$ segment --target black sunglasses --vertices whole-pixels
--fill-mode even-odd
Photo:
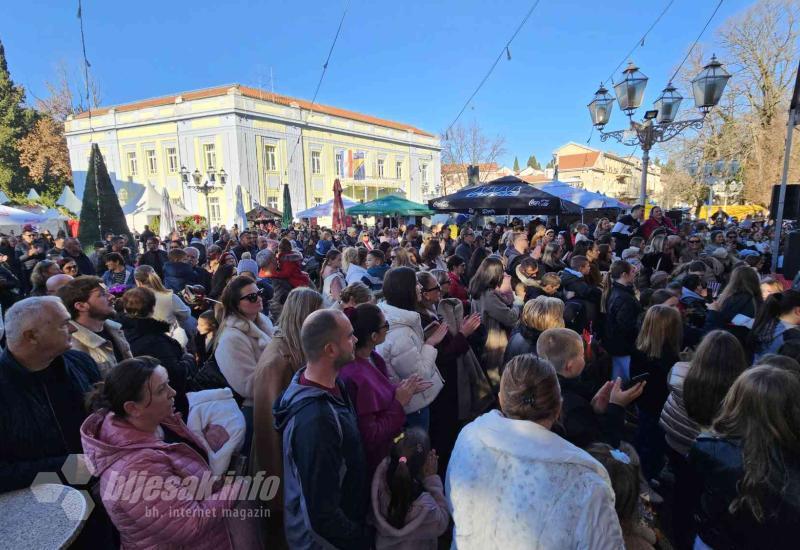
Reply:
[[[428,292],[439,291],[441,290],[441,286],[438,286],[437,284],[437,286],[429,288],[425,288],[424,287],[423,292]]]
[[[256,303],[261,296],[262,298],[263,292],[262,288],[261,290],[260,288],[257,292],[251,293],[241,297],[240,298],[239,300],[246,300],[252,303]]]

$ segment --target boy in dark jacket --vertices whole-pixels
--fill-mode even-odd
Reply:
[[[577,333],[569,329],[557,329],[544,330],[537,342],[537,352],[538,356],[551,362],[557,371],[562,397],[561,421],[552,430],[577,446],[584,448],[593,443],[599,442],[606,443],[615,448],[619,447],[624,425],[625,407],[641,395],[645,382],[639,383],[623,392],[620,379],[607,382],[593,395],[592,390],[579,379],[585,365],[583,340]]]
[[[339,370],[354,358],[355,340],[350,322],[342,312],[333,310],[318,310],[307,317],[302,326],[300,340],[308,365],[295,374],[291,383],[274,405],[275,428],[282,433],[284,460],[283,484],[284,494],[284,525],[288,546],[294,549],[329,548],[367,549],[371,547],[372,537],[365,523],[368,506],[369,483],[366,463],[354,408],[338,375]]]
[[[164,286],[177,294],[181,292],[186,285],[193,285],[198,283],[196,275],[189,261],[187,253],[182,248],[174,248],[168,254],[168,261],[163,265],[164,277]]]

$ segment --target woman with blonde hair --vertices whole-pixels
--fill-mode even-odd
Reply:
[[[624,548],[622,533],[615,509],[613,489],[606,469],[588,454],[551,431],[561,412],[562,400],[556,371],[548,361],[527,354],[515,357],[505,365],[500,385],[499,400],[501,409],[488,412],[463,428],[456,443],[447,472],[446,489],[455,525],[452,544],[461,550],[482,550],[488,548]],[[496,483],[498,479],[514,480],[508,483]]]
[[[414,262],[408,249],[401,247],[397,247],[392,250],[392,261],[391,266],[392,268],[401,267],[408,267],[417,270],[417,266]]]
[[[670,369],[680,360],[679,354],[681,350],[683,331],[681,314],[677,309],[661,305],[655,305],[648,309],[637,338],[635,349],[631,352],[630,371],[631,377],[646,375],[646,384],[642,393],[637,402],[639,410],[639,422],[635,446],[640,455],[643,472],[647,480],[655,478],[660,472],[666,447],[663,431],[659,425],[660,414],[669,394],[668,377]]]
[[[800,420],[800,379],[796,372],[773,366],[755,366],[744,371],[729,390],[709,432],[698,436],[689,454],[693,510],[699,526],[694,548],[794,548],[800,535]]]
[[[539,336],[546,330],[553,328],[564,328],[564,301],[553,297],[540,296],[527,302],[523,308],[519,321],[513,332],[504,356],[504,363],[519,355],[530,353],[535,354]]]
[[[300,331],[304,320],[313,312],[323,307],[323,299],[319,293],[307,287],[297,287],[289,293],[279,319],[277,332],[264,349],[258,360],[253,378],[253,441],[249,467],[252,475],[260,471],[281,477],[279,492],[283,490],[282,474],[283,468],[282,437],[275,428],[272,406],[275,401],[289,385],[294,375],[303,365],[305,361],[300,340]],[[279,493],[269,502],[270,516],[267,525],[275,527],[266,531],[283,541],[283,525],[282,521],[283,499]]]
[[[471,298],[471,311],[480,315],[487,332],[487,338],[483,352],[482,363],[490,379],[495,386],[499,383],[504,354],[507,346],[509,333],[517,323],[520,313],[520,307],[511,302],[505,301],[499,289],[504,282],[505,272],[502,261],[496,255],[485,258],[469,283],[469,291]]]
[[[134,279],[136,286],[150,289],[155,293],[156,301],[152,314],[152,318],[167,323],[171,327],[168,334],[175,339],[185,348],[189,340],[196,331],[196,321],[191,315],[191,309],[184,303],[182,299],[164,286],[161,279],[152,267],[148,265],[141,265],[134,270]]]

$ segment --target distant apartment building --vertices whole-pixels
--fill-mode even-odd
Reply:
[[[391,193],[404,194],[410,199],[420,201],[440,180],[440,141],[435,135],[405,124],[235,84],[194,91],[93,110],[69,118],[64,124],[77,195],[82,198],[91,143],[98,143],[124,211],[131,213],[150,186],[169,195],[172,202],[188,211],[210,217],[213,223],[233,223],[237,188],[241,188],[245,210],[259,204],[282,210],[283,184],[289,184],[293,213],[330,200],[335,178],[340,179],[344,194],[356,200],[371,200]],[[180,173],[184,167],[191,173],[198,169],[204,176],[211,168],[227,172],[227,185],[211,194],[208,212],[202,195],[186,187]],[[150,221],[139,219],[135,229]]]
[[[570,142],[557,149],[554,153],[558,179],[573,186],[604,194],[632,204],[638,201],[642,170],[642,163],[640,158],[633,156],[621,156],[614,153]],[[651,162],[648,169],[647,186],[647,195],[651,198],[661,197],[663,190],[660,167]]]

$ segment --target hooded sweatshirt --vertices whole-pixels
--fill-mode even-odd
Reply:
[[[449,528],[450,517],[441,479],[436,474],[425,477],[422,481],[424,491],[414,500],[405,516],[405,524],[400,528],[395,527],[386,519],[392,495],[387,482],[387,472],[391,458],[385,458],[378,467],[372,480],[371,497],[372,513],[377,531],[375,545],[378,550],[437,550],[437,538]]]
[[[209,485],[208,494],[204,494],[203,475],[213,475],[205,458],[197,449],[203,450],[203,445],[189,430],[176,413],[161,422],[161,426],[179,437],[181,442],[171,443],[137,429],[111,412],[99,411],[89,416],[81,427],[81,440],[88,468],[92,476],[100,478],[100,494],[109,516],[120,534],[123,549],[190,547],[194,549],[223,550],[233,547],[222,510],[232,508],[240,486],[233,484],[234,490]],[[178,481],[178,487],[187,487],[187,498],[170,497],[168,485],[163,481],[175,477]],[[196,491],[189,490],[190,484],[186,483],[192,476],[198,480]],[[156,488],[153,479],[162,480]],[[129,480],[135,474],[135,483]]]
[[[284,524],[286,539],[291,549],[323,549],[344,548],[357,550],[371,547],[371,537],[364,521],[368,507],[368,488],[367,467],[359,432],[356,414],[342,382],[337,380],[338,395],[319,387],[300,383],[305,367],[295,374],[289,386],[276,402],[273,411],[276,429],[282,434],[284,461]]]

